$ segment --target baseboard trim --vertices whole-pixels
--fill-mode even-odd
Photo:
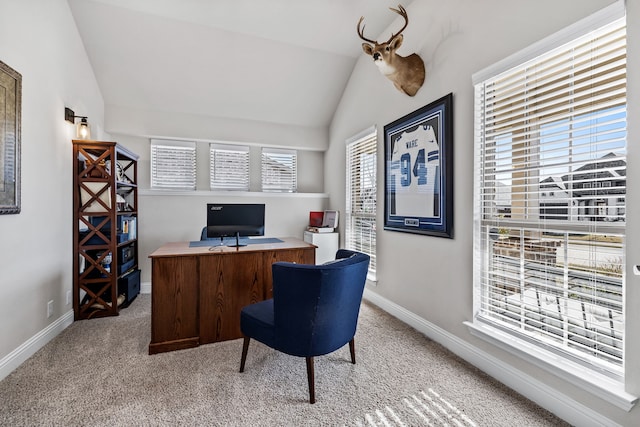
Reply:
[[[499,381],[573,425],[590,426],[617,426],[618,424],[525,373],[501,362],[500,360],[453,335],[391,301],[365,288],[364,298],[400,320],[409,325]],[[0,360],[0,382],[36,352],[73,323],[73,310],[70,310],[10,353]],[[151,293],[151,282],[143,282],[141,286],[141,293]]]
[[[531,376],[502,362],[497,358],[485,352],[454,335],[418,316],[412,312],[368,289],[365,289],[364,298],[388,313],[409,325],[497,380],[566,421],[573,425],[588,426],[620,426],[606,417]]]
[[[140,291],[141,294],[151,294],[151,282],[141,282]]]
[[[73,323],[74,319],[74,311],[70,310],[57,319],[45,328],[36,334],[17,348],[0,360],[0,382],[29,358],[50,341],[58,335],[65,329]]]

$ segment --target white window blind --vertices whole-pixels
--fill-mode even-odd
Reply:
[[[290,150],[270,148],[262,148],[262,191],[297,192],[297,152],[294,150]]]
[[[624,284],[626,165],[626,40],[625,21],[622,17],[513,67],[475,82],[476,167],[474,239],[475,321],[485,322],[545,349],[617,378],[623,376],[624,316]]]
[[[250,151],[248,146],[221,144],[210,144],[210,186],[211,190],[232,190],[249,191],[249,157]]]
[[[376,274],[376,223],[377,201],[377,130],[373,128],[365,131],[347,141],[346,150],[346,199],[345,248],[365,253],[370,256],[369,279],[375,280]]]
[[[196,147],[194,142],[163,140],[151,140],[151,188],[190,190],[196,190]]]

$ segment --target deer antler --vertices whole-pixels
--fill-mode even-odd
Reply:
[[[399,90],[410,96],[414,96],[423,84],[426,73],[425,72],[424,63],[418,54],[414,53],[406,57],[396,54],[397,49],[402,45],[403,39],[401,35],[408,25],[408,14],[404,7],[399,4],[397,9],[393,8],[388,8],[393,12],[403,17],[405,23],[398,32],[392,34],[388,41],[383,43],[379,43],[364,36],[364,31],[365,27],[363,23],[364,17],[361,17],[357,25],[357,32],[360,38],[368,43],[362,43],[362,48],[365,54],[371,56],[375,64],[383,75],[393,82],[394,86]]]
[[[389,9],[403,17],[405,21],[405,23],[401,30],[394,34],[392,32],[392,35],[386,43],[390,43],[393,39],[399,35],[404,31],[408,24],[408,15],[405,9],[402,5],[398,4],[398,9],[390,8]]]
[[[365,26],[363,25],[361,30],[360,26],[364,19],[364,15],[363,17],[362,15],[357,25],[357,31],[360,38],[365,41],[371,43],[375,45],[378,42],[365,38],[364,35],[364,30]]]

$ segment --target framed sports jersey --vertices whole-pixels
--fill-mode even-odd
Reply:
[[[384,127],[385,149],[385,214],[384,229],[452,238],[453,204],[453,113],[452,109],[453,95],[450,93],[442,98],[419,109],[389,124]]]

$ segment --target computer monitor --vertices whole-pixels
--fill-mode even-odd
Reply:
[[[265,204],[239,204],[217,203],[211,203],[207,205],[207,237],[210,238],[236,237],[236,244],[231,246],[246,246],[239,241],[240,236],[264,236],[265,212]]]

